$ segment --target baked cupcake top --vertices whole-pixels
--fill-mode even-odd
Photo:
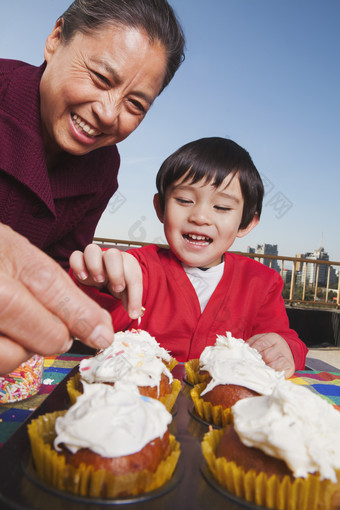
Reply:
[[[339,439],[340,421],[340,413],[330,404],[307,388],[295,384],[289,381],[282,381],[276,386],[271,395],[248,398],[237,402],[232,408],[235,429],[243,443],[247,446],[254,446],[274,457],[284,460],[293,473],[295,477],[305,477],[310,473],[319,472],[321,477],[336,482],[337,478],[334,469],[340,469],[340,443]]]
[[[135,385],[118,382],[113,386],[102,384],[84,384],[84,393],[79,397],[74,405],[62,417],[58,417],[56,421],[56,431],[57,435],[54,441],[55,450],[60,451],[60,445],[64,444],[72,453],[76,453],[80,448],[88,448],[103,457],[115,457],[128,455],[138,452],[147,444],[154,439],[163,436],[173,418],[162,403],[154,399],[146,397],[140,395]]]
[[[89,383],[100,382],[115,383],[119,380],[131,382],[139,386],[155,386],[159,387],[161,376],[164,373],[172,383],[173,378],[171,373],[167,368],[164,362],[170,361],[171,357],[167,351],[159,345],[155,339],[145,331],[137,330],[122,332],[116,333],[114,341],[109,347],[90,358],[82,360],[79,366],[79,370],[82,379]]]
[[[284,372],[279,372],[273,369],[266,364],[257,350],[249,346],[244,340],[233,338],[230,332],[226,332],[226,336],[218,335],[215,345],[206,347],[203,351],[200,358],[200,369],[209,372],[212,378],[205,389],[201,394],[202,395],[210,391],[217,385],[231,384],[243,386],[263,395],[271,394],[278,381],[284,380]]]

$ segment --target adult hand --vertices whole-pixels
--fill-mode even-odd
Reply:
[[[135,319],[141,316],[143,287],[142,274],[141,268],[135,257],[128,253],[113,248],[103,251],[97,244],[90,244],[85,249],[83,254],[81,251],[76,251],[71,254],[70,261],[70,266],[77,280],[82,284],[108,290],[112,295],[122,300],[122,303],[130,318]]]
[[[248,339],[246,343],[257,350],[261,355],[266,364],[278,371],[284,371],[286,379],[287,378],[291,377],[295,371],[295,362],[290,348],[285,339],[276,333],[267,333],[263,334],[257,334]]]
[[[95,348],[104,348],[110,345],[114,338],[111,316],[78,288],[67,274],[59,265],[24,238],[5,225],[0,224],[0,374],[9,373],[35,353],[42,355],[49,355],[65,352],[72,346],[72,336],[78,337],[85,344]]]

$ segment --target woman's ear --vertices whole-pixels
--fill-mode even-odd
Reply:
[[[153,204],[158,218],[161,222],[162,223],[163,223],[164,217],[164,213],[162,210],[161,205],[160,207],[159,195],[157,192],[154,196],[153,200]]]
[[[259,222],[259,218],[258,213],[255,213],[254,217],[248,225],[248,226],[243,229],[239,229],[237,235],[237,237],[241,238],[247,235],[253,228],[257,226]]]
[[[63,21],[62,19],[58,19],[52,31],[49,35],[46,40],[44,51],[44,57],[47,63],[48,63],[53,55],[60,44],[61,43],[61,39],[62,25]]]

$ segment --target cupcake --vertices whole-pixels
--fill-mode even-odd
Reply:
[[[28,425],[28,431],[31,444],[34,463],[38,475],[46,482],[59,489],[83,496],[106,498],[114,498],[143,493],[158,488],[170,479],[176,466],[180,452],[178,442],[168,433],[168,426],[172,419],[171,415],[159,401],[140,395],[135,385],[121,382],[117,382],[114,387],[102,384],[84,384],[84,392],[68,411],[53,413],[41,416]]]
[[[266,365],[258,351],[250,346],[241,339],[233,338],[229,332],[226,337],[218,335],[216,345],[206,347],[202,353],[199,361],[200,373],[206,376],[206,382],[197,385],[190,391],[196,411],[201,418],[210,423],[220,426],[224,426],[231,422],[231,407],[238,401],[245,398],[261,395],[267,395],[271,393],[278,382],[284,380],[284,372],[279,372]]]
[[[141,394],[147,396],[158,399],[166,406],[170,412],[181,388],[181,382],[173,378],[171,370],[176,363],[165,349],[159,346],[156,340],[145,331],[135,330],[131,331],[115,333],[115,339],[112,345],[90,358],[81,361],[79,367],[79,374],[68,382],[67,388],[73,404],[82,390],[81,382],[94,383],[104,383],[114,385],[117,381],[132,382],[138,387]]]
[[[340,414],[327,402],[306,388],[295,385],[288,381],[281,381],[270,395],[241,400],[232,407],[233,425],[228,425],[225,430],[213,430],[205,435],[202,445],[203,454],[212,474],[221,485],[236,495],[258,505],[285,510],[301,509],[312,510],[325,510],[337,507],[340,503],[340,444],[338,436],[340,428]]]

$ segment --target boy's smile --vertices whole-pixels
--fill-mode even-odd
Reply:
[[[199,246],[206,246],[212,242],[212,239],[209,237],[203,236],[199,234],[191,234],[187,233],[189,234],[184,234],[183,237],[185,239],[189,242],[195,244]]]
[[[188,266],[208,268],[220,264],[223,255],[232,245],[236,237],[243,237],[258,223],[257,215],[246,229],[240,230],[239,226],[242,219],[244,201],[237,173],[234,177],[228,176],[217,189],[209,182],[201,181],[197,183],[186,181],[185,177],[174,183],[166,192],[164,214],[159,210],[156,198],[155,205],[159,217],[164,224],[164,232],[170,247],[179,260]]]

